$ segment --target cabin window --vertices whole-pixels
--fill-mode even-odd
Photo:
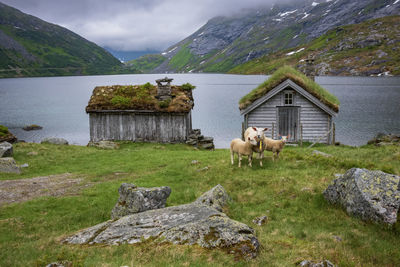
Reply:
[[[286,92],[284,95],[284,104],[287,105],[293,105],[293,93],[289,92]]]

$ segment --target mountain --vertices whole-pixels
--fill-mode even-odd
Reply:
[[[111,48],[107,47],[104,47],[104,49],[111,53],[111,54],[122,62],[127,62],[138,58],[145,55],[152,54],[156,54],[160,52],[160,51],[147,50],[145,51],[123,51],[115,50]]]
[[[103,74],[111,73],[119,70],[122,65],[119,60],[114,57],[108,52],[102,48],[63,27],[49,23],[4,4],[0,3],[0,77],[43,76]]]
[[[291,65],[301,69],[305,67],[304,59],[309,58],[315,58],[315,69],[317,75],[329,75],[333,76],[356,75],[368,76],[375,75],[400,75],[400,16],[390,16],[381,18],[370,20],[361,23],[338,27],[317,38],[306,44],[293,48],[270,54],[263,57],[251,60],[235,67],[228,72],[232,73],[251,74],[270,73],[280,66],[285,65]]]
[[[160,73],[165,72],[227,72],[236,66],[240,65],[257,58],[308,43],[324,34],[331,29],[341,26],[360,23],[364,21],[392,15],[400,15],[400,0],[299,0],[281,4],[277,4],[269,8],[262,8],[244,11],[240,14],[224,17],[216,17],[210,20],[206,24],[193,34],[169,48],[161,54],[167,59],[151,71]]]

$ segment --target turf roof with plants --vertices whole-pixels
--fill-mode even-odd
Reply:
[[[289,66],[283,66],[274,73],[265,81],[256,88],[246,95],[240,99],[239,104],[240,110],[243,110],[249,106],[255,101],[266,94],[280,84],[286,80],[289,79],[301,87],[315,97],[324,104],[336,112],[338,112],[340,103],[336,96],[332,94],[315,82],[299,71]]]
[[[181,86],[171,85],[171,99],[161,101],[156,98],[157,94],[157,86],[147,83],[143,85],[130,85],[124,86],[120,85],[106,86],[98,86],[94,88],[92,95],[86,108],[86,112],[91,112],[111,110],[140,110],[164,112],[189,112],[194,105],[192,90],[196,87],[188,83],[184,84]]]

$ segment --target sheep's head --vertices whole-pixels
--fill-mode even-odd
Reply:
[[[257,142],[264,139],[264,136],[265,138],[264,132],[268,130],[268,128],[262,128],[252,127],[252,128],[254,132],[254,137]]]
[[[248,142],[252,145],[256,146],[258,142],[256,139],[249,136],[248,139],[249,140],[245,140]]]
[[[282,142],[286,143],[290,137],[290,134],[286,136],[283,136],[279,135],[279,140],[284,141]]]

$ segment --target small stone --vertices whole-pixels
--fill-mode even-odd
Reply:
[[[195,160],[192,160],[191,163],[193,165],[199,164],[199,161]]]
[[[328,158],[332,157],[332,155],[326,153],[316,150],[315,149],[312,153],[312,155],[318,155]]]
[[[20,168],[25,168],[29,167],[29,164],[27,163],[20,165]]]
[[[207,166],[203,168],[197,170],[198,172],[205,171],[206,171],[210,168]]]
[[[28,152],[27,155],[30,156],[34,156],[38,155],[38,152],[34,151],[30,152]]]
[[[13,148],[12,144],[11,144],[8,142],[1,142],[0,145],[0,157],[12,157],[13,155]]]
[[[341,242],[342,240],[343,239],[339,236],[333,236],[334,240],[338,242]]]
[[[253,223],[260,226],[266,223],[268,219],[269,218],[265,215],[263,216],[258,217],[254,219],[253,218]]]

